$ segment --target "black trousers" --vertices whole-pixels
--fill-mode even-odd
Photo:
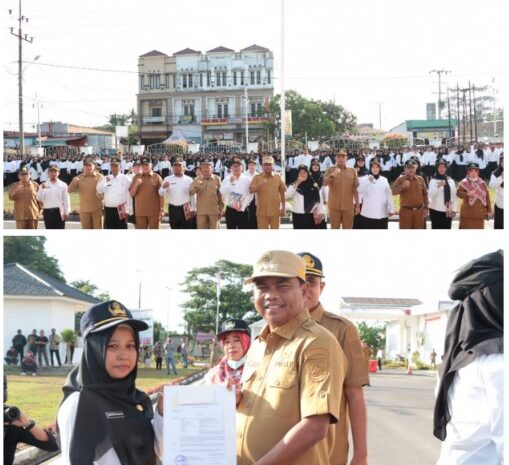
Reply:
[[[249,229],[249,215],[247,210],[242,212],[234,209],[230,207],[227,207],[225,213],[225,217],[227,229]]]
[[[43,216],[44,224],[46,229],[65,229],[65,221],[63,221],[59,208],[49,208],[43,210]]]
[[[170,227],[172,229],[196,229],[196,218],[189,219],[191,220],[186,220],[184,212],[184,206],[177,206],[169,204],[168,210]]]
[[[384,218],[378,219],[368,218],[359,214],[357,217],[359,226],[358,229],[388,229],[388,218]]]
[[[452,225],[452,218],[448,218],[444,212],[437,211],[433,209],[429,209],[432,229],[451,229]]]
[[[156,360],[156,370],[161,370],[162,368],[162,357],[157,357]]]
[[[257,217],[256,215],[257,211],[256,202],[254,198],[253,199],[247,208],[248,214],[248,228],[251,229],[257,229]]]
[[[20,356],[20,361],[23,360],[24,356],[24,346],[15,346],[16,351],[17,351]]]
[[[127,220],[121,220],[118,213],[118,209],[115,207],[104,207],[105,214],[104,223],[103,229],[128,229]]]
[[[504,209],[498,207],[495,203],[494,214],[494,228],[497,229],[504,229],[504,216],[503,218],[504,213]]]
[[[315,229],[316,227],[314,220],[313,213],[308,213],[300,214],[293,212],[292,215],[293,229]]]
[[[55,354],[57,362],[58,362],[58,366],[61,367],[61,362],[59,352],[59,350],[54,350],[50,349],[50,356],[51,364],[52,368],[54,366],[54,362],[53,355]]]

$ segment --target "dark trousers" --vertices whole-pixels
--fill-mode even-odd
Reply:
[[[61,363],[59,351],[60,350],[50,349],[50,354],[51,366],[54,367],[54,362],[53,355],[55,354],[57,362],[58,362],[58,366],[61,367],[62,364]]]
[[[497,229],[504,229],[504,219],[503,215],[504,213],[504,209],[498,207],[495,203],[494,214],[494,228]]]
[[[431,209],[429,210],[432,229],[451,229],[452,225],[452,218],[447,217],[445,212],[436,211],[436,210]]]
[[[59,208],[49,208],[47,209],[43,209],[43,216],[44,224],[46,229],[65,229],[65,221],[63,221]]]
[[[312,213],[307,213],[301,214],[293,212],[292,217],[293,229],[315,229],[314,217]]]
[[[24,356],[24,346],[15,346],[15,348],[18,353],[20,357],[20,361],[23,360]]]
[[[193,229],[193,219],[186,220],[184,212],[184,206],[177,206],[169,204],[168,210],[170,227],[172,229]]]
[[[357,215],[359,225],[358,229],[388,229],[388,218],[384,218],[378,219],[368,218],[361,215]]]
[[[161,370],[162,368],[162,357],[157,357],[156,360],[156,370]]]
[[[104,209],[105,213],[103,229],[128,229],[127,220],[121,220],[118,213],[118,209],[115,207],[105,207]]]
[[[230,207],[226,207],[225,216],[226,221],[227,229],[249,229],[249,215],[247,210],[242,212],[234,209]]]
[[[256,229],[258,228],[257,219],[256,212],[257,214],[257,209],[254,197],[253,199],[249,205],[247,211],[248,209],[248,228],[251,229]]]

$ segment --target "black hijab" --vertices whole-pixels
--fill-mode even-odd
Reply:
[[[323,174],[321,173],[319,161],[316,157],[311,160],[311,166],[309,172],[309,174],[315,183],[317,184],[319,188],[321,188],[323,184]],[[319,170],[315,172],[311,169],[314,164],[316,164],[319,166]]]
[[[296,189],[304,198],[304,209],[305,213],[310,213],[315,205],[320,202],[320,194],[319,190],[320,188],[311,175],[306,165],[301,165],[298,169],[298,173],[302,170],[306,171],[308,175],[307,180],[301,183]]]
[[[448,174],[440,175],[438,172],[438,167],[439,165],[438,162],[435,168],[435,173],[433,177],[433,179],[435,179],[441,181],[445,181],[444,190],[444,202],[446,206],[450,201],[451,199],[451,189],[448,180],[449,179],[447,175]]]
[[[73,392],[80,392],[80,396],[70,446],[70,465],[89,465],[98,460],[110,449],[114,448],[122,465],[155,465],[154,434],[151,422],[153,415],[153,406],[147,394],[136,389],[135,383],[137,367],[124,379],[112,379],[105,370],[105,357],[107,346],[118,325],[98,332],[89,333],[85,338],[84,349],[80,365],[71,371],[63,388],[65,400]],[[137,352],[139,352],[139,334],[134,330]]]
[[[447,325],[443,361],[440,367],[440,383],[434,410],[433,434],[442,441],[446,438],[446,426],[451,417],[447,399],[448,391],[458,370],[468,365],[479,355],[503,353],[503,251],[499,250],[476,259],[464,266],[455,277],[449,289],[449,295],[451,299],[460,301],[451,313]]]

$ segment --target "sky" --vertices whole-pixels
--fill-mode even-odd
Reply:
[[[295,252],[309,251],[322,259],[326,284],[321,300],[327,310],[338,312],[340,297],[374,297],[415,298],[432,306],[440,300],[448,300],[447,291],[456,270],[469,261],[484,254],[503,247],[502,235],[491,231],[489,240],[479,240],[480,234],[466,231],[444,240],[445,235],[434,235],[427,231],[396,235],[344,231],[340,234],[314,234],[314,241],[309,241],[309,233],[297,231],[288,234],[266,231],[238,231],[225,241],[224,231],[210,231],[206,238],[200,232],[169,231],[167,240],[162,232],[140,231],[135,235],[103,231],[99,235],[90,230],[85,241],[83,235],[47,231],[47,253],[57,258],[67,281],[88,280],[130,308],[138,308],[139,284],[141,280],[141,308],[154,310],[154,318],[174,330],[180,330],[182,321],[180,304],[187,299],[180,286],[187,272],[196,267],[209,266],[222,259],[240,263],[253,264],[267,250],[289,250]]]
[[[309,98],[335,101],[356,115],[359,123],[379,124],[379,102],[381,102],[382,128],[388,130],[407,119],[425,119],[426,102],[437,102],[436,76],[428,74],[431,69],[451,70],[444,80],[444,86],[467,86],[469,79],[478,86],[495,82],[497,100],[503,101],[502,63],[503,51],[503,1],[485,0],[481,8],[478,2],[457,0],[416,2],[409,3],[401,0],[363,0],[340,2],[333,0],[285,0],[285,88],[297,90]],[[32,44],[24,44],[25,72],[24,83],[26,131],[34,130],[37,123],[36,101],[40,102],[40,119],[92,126],[107,124],[108,114],[127,113],[136,106],[138,56],[154,49],[170,54],[187,47],[203,51],[222,45],[238,50],[256,42],[275,51],[275,91],[280,93],[281,31],[280,1],[259,0],[255,3],[244,0],[226,0],[182,2],[123,0],[101,1],[53,0],[47,1],[23,0],[23,14],[30,17],[24,31],[35,38]],[[17,27],[17,0],[6,0],[1,18],[3,51],[2,74],[4,85],[2,124],[4,129],[17,130],[17,39],[8,32],[10,27]],[[91,69],[117,70],[122,72],[100,72]],[[6,12],[10,8],[14,9],[12,17]],[[92,68],[72,69],[66,67]]]

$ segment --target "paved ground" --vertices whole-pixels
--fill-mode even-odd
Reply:
[[[369,465],[433,465],[437,461],[440,449],[440,441],[435,438],[432,433],[432,423],[436,378],[433,373],[420,373],[409,375],[402,371],[388,369],[371,375],[371,387],[365,387],[365,394],[368,412],[368,443]]]

